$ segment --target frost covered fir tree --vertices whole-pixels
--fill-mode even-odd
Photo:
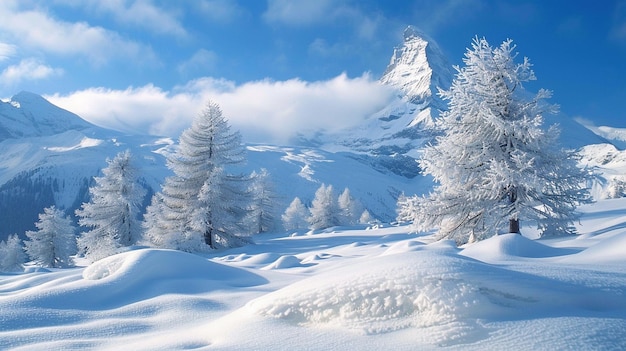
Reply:
[[[308,218],[309,228],[315,230],[327,228],[339,225],[341,224],[341,220],[339,207],[337,201],[332,185],[328,185],[322,184],[315,193],[315,196],[310,209],[310,217]]]
[[[142,205],[146,191],[139,183],[139,170],[134,166],[131,153],[127,150],[118,154],[111,160],[107,160],[108,166],[102,170],[103,176],[94,178],[96,184],[89,189],[90,201],[82,204],[81,208],[77,210],[76,214],[79,218],[79,225],[90,229],[82,234],[78,239],[78,246],[81,253],[91,260],[97,260],[116,253],[118,248],[133,245],[141,236],[141,222],[140,218]]]
[[[626,181],[620,177],[616,176],[611,178],[610,177],[605,193],[605,197],[609,199],[619,198],[626,196]]]
[[[240,134],[232,131],[217,104],[209,102],[203,111],[194,120],[191,127],[182,133],[179,144],[173,154],[168,157],[168,167],[174,172],[173,176],[166,178],[161,193],[155,195],[152,204],[148,207],[144,223],[144,235],[146,240],[157,246],[193,252],[213,248],[238,246],[250,242],[246,236],[245,219],[248,204],[247,191],[247,177],[230,173],[229,169],[242,164],[245,160]]]
[[[64,212],[53,206],[44,209],[44,212],[39,215],[39,220],[35,225],[38,231],[28,231],[24,234],[31,240],[25,241],[25,247],[27,255],[38,265],[44,267],[50,267],[63,268],[73,266],[73,262],[70,256],[76,253],[76,244],[75,229],[69,216],[64,216]]]
[[[399,200],[399,219],[412,221],[418,231],[439,227],[439,238],[453,239],[459,244],[488,237],[500,232],[519,233],[520,219],[535,222],[542,235],[556,235],[574,232],[572,225],[577,216],[575,210],[578,205],[589,201],[588,191],[583,188],[588,175],[576,166],[578,155],[557,147],[558,130],[554,126],[545,131],[543,127],[543,113],[553,113],[557,109],[543,101],[552,95],[543,89],[533,96],[524,90],[522,83],[536,79],[527,58],[516,64],[515,47],[509,39],[496,48],[492,48],[485,39],[475,38],[464,59],[465,68],[456,67],[457,73],[451,88],[439,94],[450,103],[447,110],[442,113],[437,123],[442,132],[434,144],[425,148],[420,164],[424,173],[432,175],[438,184],[428,197],[404,197]]]
[[[376,220],[375,220],[367,209],[365,209],[360,215],[358,223],[361,224],[370,224],[376,222]]]
[[[338,205],[340,212],[341,216],[341,225],[351,225],[357,223],[363,210],[361,204],[351,196],[350,190],[346,187],[343,192],[339,195],[338,200]]]
[[[252,233],[260,233],[267,232],[275,228],[277,219],[276,213],[277,197],[269,172],[263,167],[258,173],[254,171],[251,177],[251,185],[249,191],[251,201],[248,215],[250,231]]]
[[[23,271],[23,264],[25,261],[26,255],[23,248],[22,243],[17,234],[13,234],[8,237],[6,241],[0,241],[0,272],[16,272]]]
[[[309,226],[308,219],[310,217],[310,213],[306,206],[302,202],[298,197],[295,197],[282,215],[281,217],[283,224],[284,229],[288,231],[306,228]]]

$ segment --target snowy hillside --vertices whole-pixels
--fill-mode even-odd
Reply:
[[[591,122],[584,119],[577,118],[576,121],[595,134],[613,144],[622,150],[626,148],[626,128],[617,128],[606,126],[596,126]]]
[[[38,215],[44,208],[53,204],[71,214],[87,199],[87,192],[94,176],[99,176],[102,168],[106,166],[106,160],[127,149],[131,150],[141,170],[145,185],[149,189],[148,196],[159,190],[164,178],[172,173],[165,166],[163,152],[173,141],[167,138],[148,136],[129,136],[91,126],[83,130],[70,130],[53,135],[13,138],[0,141],[0,221],[0,240],[13,233],[23,235],[26,230],[33,230]],[[313,148],[258,145],[248,145],[247,150],[248,161],[243,171],[247,173],[265,168],[269,171],[278,194],[278,208],[283,211],[295,196],[299,196],[305,203],[310,203],[317,188],[323,183],[333,185],[337,195],[348,186],[354,197],[364,203],[375,217],[388,222],[395,218],[395,200],[402,191],[415,192],[424,187],[419,182],[424,179],[414,181],[372,164],[361,156],[350,153],[333,153]]]
[[[96,127],[83,120],[79,116],[57,107],[38,95],[27,92],[20,92],[14,96],[9,102],[0,102],[0,141],[10,138],[33,137],[47,136],[56,134],[71,130],[92,130]]]
[[[404,226],[332,228],[321,232],[258,234],[255,245],[200,256],[182,252],[152,249],[137,249],[103,259],[88,266],[69,269],[27,269],[27,274],[0,274],[0,349],[7,350],[117,350],[122,349],[145,350],[347,350],[621,350],[626,348],[626,259],[623,253],[626,246],[626,199],[606,200],[581,208],[584,214],[578,228],[580,236],[535,241],[519,235],[506,234],[460,248],[446,241],[432,243],[432,236],[410,234]],[[532,233],[532,228],[522,228],[525,233]]]
[[[163,178],[168,172],[164,165],[164,159],[158,151],[173,142],[169,139],[151,136],[129,136],[113,131],[100,128],[89,123],[72,113],[56,107],[36,94],[22,92],[13,97],[10,102],[2,102],[0,106],[0,123],[4,137],[0,142],[0,231],[0,239],[4,239],[7,235],[15,233],[22,236],[26,230],[32,230],[39,214],[47,207],[53,204],[70,214],[84,202],[93,176],[98,176],[100,169],[106,166],[106,158],[112,158],[119,152],[130,149],[144,172],[143,181],[148,189],[157,189]]]

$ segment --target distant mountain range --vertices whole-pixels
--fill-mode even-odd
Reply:
[[[315,138],[290,146],[266,145],[248,145],[248,171],[266,168],[273,178],[279,197],[281,212],[296,195],[306,202],[310,202],[316,189],[323,183],[333,185],[337,194],[348,186],[353,196],[362,202],[374,216],[384,221],[395,219],[395,202],[399,194],[426,193],[432,185],[431,180],[420,175],[416,161],[421,145],[434,139],[433,120],[446,105],[437,95],[437,88],[447,89],[452,82],[453,69],[435,43],[413,27],[408,27],[404,34],[404,41],[394,49],[390,64],[379,81],[397,91],[397,98],[381,111],[366,117],[362,125],[332,135],[321,133]],[[159,191],[163,179],[171,173],[165,166],[165,155],[175,141],[165,137],[127,134],[98,127],[32,93],[20,92],[8,102],[0,102],[0,240],[13,233],[23,236],[25,230],[33,230],[38,215],[44,208],[53,204],[73,215],[75,209],[88,199],[88,189],[108,159],[129,148],[143,171],[143,182],[148,191],[147,204],[152,193]],[[612,158],[622,155],[626,140],[626,132],[609,127],[589,128],[564,115],[546,116],[546,124],[559,123],[564,147],[580,149],[591,144],[603,144],[611,147],[584,149],[585,162],[603,158],[597,153],[610,153]],[[598,182],[600,187],[607,183],[606,178],[623,176],[621,165],[612,168],[610,163],[598,166],[605,179]],[[601,196],[601,189],[594,193]]]

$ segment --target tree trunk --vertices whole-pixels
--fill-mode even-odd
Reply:
[[[509,232],[511,233],[515,233],[520,234],[519,221],[519,219],[515,218],[516,219],[512,218],[509,221]],[[515,186],[511,186],[509,190],[509,200],[511,204],[515,203],[517,200],[517,190]]]
[[[515,233],[520,234],[519,221],[519,219],[510,219],[509,222],[509,232],[511,233]]]
[[[209,224],[209,228],[207,228],[204,234],[204,238],[205,242],[210,248],[215,249],[213,241],[212,233],[212,229]]]

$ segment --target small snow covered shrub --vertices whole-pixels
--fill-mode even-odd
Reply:
[[[23,271],[23,264],[26,257],[20,238],[15,234],[8,237],[6,241],[0,242],[0,271],[4,272],[8,272]]]

